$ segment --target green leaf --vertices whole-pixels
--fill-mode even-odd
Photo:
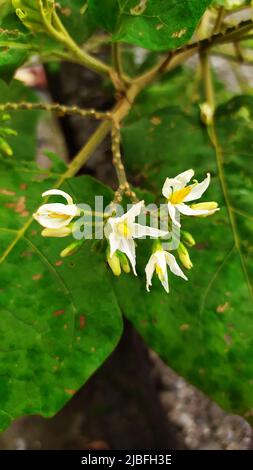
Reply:
[[[9,34],[6,32],[0,33],[0,78],[6,81],[10,81],[14,74],[17,68],[24,63],[28,56],[27,45],[25,40],[24,42],[24,35],[21,33],[13,34]]]
[[[14,158],[21,160],[35,160],[37,140],[36,132],[38,119],[40,112],[35,110],[28,111],[20,110],[7,113],[11,115],[11,120],[7,123],[9,128],[10,127],[17,132],[17,136],[8,136],[7,140],[13,151]],[[0,79],[0,103],[15,102],[27,101],[32,102],[38,101],[34,92],[25,86],[18,80],[14,80],[8,85]]]
[[[64,0],[60,2],[61,7],[59,11],[61,19],[70,34],[78,43],[82,43],[86,41],[94,32],[96,28],[96,25],[93,19],[87,6],[87,2],[83,0]]]
[[[153,50],[163,50],[175,48],[187,42],[191,37],[202,15],[211,2],[211,0],[171,0],[135,0],[105,0],[102,2],[99,0],[88,0],[88,4],[92,14],[99,25],[112,34],[113,41],[121,41],[136,45]]]
[[[47,417],[55,414],[86,381],[114,349],[121,335],[122,323],[119,309],[110,285],[110,276],[105,261],[105,254],[98,244],[91,241],[85,241],[81,249],[72,257],[60,259],[59,253],[73,239],[47,239],[40,236],[40,226],[34,222],[23,232],[22,229],[41,202],[41,193],[55,184],[57,176],[45,170],[40,170],[31,164],[22,164],[17,168],[12,161],[1,160],[0,187],[1,218],[0,222],[1,252],[0,338],[0,429],[9,425],[12,419],[27,414],[40,414]],[[76,201],[94,205],[94,195],[103,194],[106,205],[112,198],[111,191],[88,176],[83,176],[64,183],[63,189],[71,194]]]
[[[145,283],[144,269],[151,253],[150,242],[139,243],[137,254],[139,279],[129,277],[121,278],[114,283],[122,311],[132,322],[148,344],[176,371],[215,400],[226,409],[250,419],[253,402],[253,367],[251,358],[253,341],[252,314],[252,264],[253,240],[252,195],[253,185],[252,154],[253,98],[247,97],[234,99],[217,110],[217,126],[220,142],[224,151],[225,178],[228,186],[230,203],[235,210],[240,249],[236,246],[219,181],[214,151],[209,141],[205,127],[200,123],[199,112],[188,114],[177,107],[167,108],[130,123],[123,130],[123,142],[125,157],[128,167],[142,186],[152,189],[159,202],[163,182],[167,176],[173,177],[189,168],[195,169],[197,179],[202,180],[208,171],[212,174],[211,184],[203,200],[216,200],[221,206],[220,212],[206,219],[184,218],[181,226],[193,235],[197,242],[196,248],[191,249],[191,256],[194,266],[188,274],[188,282],[169,274],[171,291],[169,295],[164,292],[159,281],[155,277],[150,293],[144,293]]]

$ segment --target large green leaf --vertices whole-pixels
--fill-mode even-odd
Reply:
[[[35,168],[32,164],[17,167],[11,162],[1,162],[0,191],[1,217],[0,224],[1,249],[0,298],[0,429],[7,427],[11,420],[21,415],[38,413],[48,417],[55,414],[102,363],[115,347],[121,335],[122,324],[119,309],[110,285],[110,279],[104,259],[105,255],[98,245],[88,241],[85,242],[79,252],[70,258],[60,259],[59,252],[72,240],[64,239],[46,239],[41,236],[39,227],[34,221],[22,235],[20,231],[40,202],[40,193],[54,185],[57,176]],[[77,200],[94,206],[94,194],[102,194],[107,204],[111,198],[111,191],[88,176],[83,176],[74,180],[68,180],[63,187]]]
[[[36,151],[37,139],[36,131],[37,127],[38,118],[41,113],[36,110],[30,110],[29,112],[22,110],[7,113],[10,114],[11,118],[7,125],[17,132],[17,136],[7,136],[6,139],[12,148],[14,157],[20,160],[34,160]],[[37,97],[35,93],[24,85],[19,80],[14,80],[8,85],[0,79],[0,103],[30,101],[28,102],[33,102],[37,101]]]
[[[68,31],[75,40],[79,43],[83,43],[95,32],[96,26],[94,21],[87,6],[87,2],[83,0],[64,0],[60,2],[61,9],[60,7],[59,11],[60,17]]]
[[[122,41],[137,45],[153,50],[163,50],[177,47],[188,41],[191,37],[202,15],[211,2],[211,0],[136,0],[103,0],[88,0],[88,5],[95,19],[100,26],[111,33],[114,41]]]
[[[197,247],[190,252],[195,267],[188,273],[188,283],[170,274],[171,293],[167,295],[156,278],[150,293],[144,293],[145,284],[144,269],[149,257],[149,243],[138,244],[138,280],[129,277],[116,280],[115,286],[122,310],[149,344],[169,365],[227,409],[250,418],[253,405],[253,367],[251,358],[253,350],[252,305],[252,280],[253,272],[252,259],[253,241],[252,195],[253,185],[252,154],[252,128],[253,98],[246,97],[233,100],[218,110],[217,121],[220,142],[224,150],[225,178],[227,182],[231,204],[237,212],[237,236],[240,240],[240,251],[236,245],[221,190],[218,176],[214,151],[208,139],[205,127],[201,125],[198,110],[194,114],[188,115],[177,107],[167,108],[130,123],[123,129],[123,139],[125,158],[129,169],[143,185],[154,191],[159,199],[163,182],[167,176],[174,176],[188,168],[194,168],[198,179],[202,179],[208,170],[212,175],[212,183],[204,200],[217,200],[222,210],[211,218],[204,219],[188,218],[183,221],[183,228],[190,231],[197,240]]]

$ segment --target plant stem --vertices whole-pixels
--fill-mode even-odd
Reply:
[[[219,142],[216,130],[214,117],[212,121],[207,127],[208,129],[208,134],[215,151],[219,179],[226,206],[231,227],[233,235],[235,246],[238,252],[242,268],[247,284],[250,296],[253,301],[253,290],[250,282],[246,264],[243,253],[241,247],[240,238],[235,217],[230,199],[228,188],[226,181],[223,162],[223,152]],[[202,72],[206,98],[206,102],[214,109],[214,95],[212,77],[207,54],[203,54],[201,57]]]
[[[215,110],[215,103],[213,86],[212,79],[212,73],[209,64],[209,57],[206,51],[204,51],[200,53],[200,59],[203,81],[205,93],[205,101],[210,105],[211,109]]]
[[[122,195],[125,194],[134,202],[139,201],[134,191],[131,189],[127,179],[125,168],[122,159],[120,147],[120,129],[118,125],[113,125],[111,132],[112,146],[113,164],[115,168],[119,184],[119,186],[115,194],[114,202],[119,203],[122,199]]]
[[[44,12],[43,8],[43,4],[41,2],[40,9],[41,17],[45,28],[49,35],[53,37],[60,43],[64,45],[67,49],[73,53],[74,57],[76,57],[81,65],[82,65],[93,71],[104,74],[110,74],[110,67],[81,49],[77,44],[71,37],[68,32],[64,27],[60,19],[55,11],[53,12],[52,17],[54,22],[54,26],[48,21]]]
[[[112,60],[113,66],[119,77],[122,78],[123,73],[122,66],[121,57],[121,53],[120,44],[116,42],[113,42],[111,46],[112,52]]]
[[[225,11],[224,7],[220,7],[218,10],[218,12],[215,24],[213,30],[213,34],[217,33],[220,29],[222,24],[223,19],[225,15]]]
[[[92,108],[90,109],[83,109],[76,106],[69,106],[61,105],[57,103],[44,103],[38,102],[40,103],[34,102],[36,103],[22,102],[17,103],[13,102],[9,102],[11,103],[0,104],[0,112],[8,111],[29,110],[43,110],[51,112],[54,112],[65,115],[69,114],[70,115],[75,115],[85,117],[92,117],[98,120],[111,120],[112,116],[110,112],[100,112]]]
[[[102,142],[105,138],[109,132],[111,128],[111,123],[109,120],[101,123],[84,146],[72,161],[66,171],[60,178],[56,184],[57,188],[61,186],[66,179],[72,177],[77,174],[81,167],[83,166],[90,156]]]
[[[112,146],[113,164],[115,168],[117,175],[119,186],[123,188],[124,189],[127,182],[127,179],[125,169],[122,160],[120,148],[120,131],[118,127],[116,126],[112,126],[111,134],[112,142]]]

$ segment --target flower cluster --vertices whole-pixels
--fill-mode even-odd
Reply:
[[[150,237],[154,238],[153,251],[145,268],[146,278],[146,287],[148,292],[152,283],[153,274],[156,273],[165,290],[169,292],[167,265],[173,274],[187,280],[187,278],[179,266],[174,255],[170,251],[163,248],[163,240],[169,232],[137,223],[136,219],[145,208],[144,200],[136,203],[125,213],[119,217],[113,212],[105,217],[104,224],[104,234],[107,240],[107,261],[114,274],[119,277],[122,270],[128,274],[131,269],[136,276],[136,248],[135,239]],[[210,173],[200,184],[195,180],[190,184],[195,172],[190,169],[178,175],[174,178],[167,178],[162,189],[162,194],[166,199],[167,209],[171,224],[181,229],[181,225],[178,219],[178,215],[205,217],[213,214],[219,209],[216,202],[188,204],[199,199],[210,185]],[[58,189],[53,189],[43,193],[43,197],[54,195],[63,196],[68,204],[57,203],[43,204],[34,215],[35,220],[43,226],[42,235],[46,237],[65,237],[72,233],[74,218],[80,216],[81,211],[68,194]],[[192,264],[187,247],[193,246],[195,242],[191,234],[181,230],[181,239],[177,247],[177,253],[182,264],[187,269],[192,269]],[[75,248],[79,246],[80,242],[74,242],[62,252],[62,256],[75,253]]]

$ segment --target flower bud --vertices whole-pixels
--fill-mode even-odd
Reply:
[[[18,135],[17,131],[14,130],[10,128],[4,127],[6,128],[0,128],[0,134],[8,136],[16,136]]]
[[[107,261],[112,271],[115,276],[119,276],[121,274],[121,270],[120,261],[118,256],[117,253],[114,253],[111,257],[110,255],[110,251],[108,248],[107,253]]]
[[[63,250],[61,251],[60,256],[63,258],[69,256],[70,256],[76,253],[82,245],[83,243],[83,241],[76,241],[69,245]]]
[[[188,232],[185,231],[181,231],[181,234],[183,241],[187,246],[192,247],[196,244],[196,242],[192,235]]]
[[[10,146],[4,139],[0,137],[0,154],[1,152],[8,156],[13,156],[13,152]]]
[[[187,249],[183,243],[180,243],[178,248],[177,251],[181,262],[186,269],[190,269],[194,266],[193,265],[190,258],[189,253]]]
[[[2,114],[0,117],[0,121],[3,122],[8,121],[12,118],[11,117],[10,115],[5,113],[6,114]]]
[[[118,251],[117,254],[119,258],[121,267],[125,273],[129,274],[131,270],[130,267],[128,260],[125,254],[121,252]]]
[[[206,125],[208,125],[212,124],[213,121],[214,109],[209,103],[205,102],[199,105],[200,109],[201,117],[202,122]]]
[[[42,236],[45,237],[53,237],[62,238],[68,236],[72,233],[72,229],[70,225],[69,226],[65,226],[60,228],[44,228],[41,233]]]
[[[217,202],[211,201],[213,202],[207,202],[192,204],[190,207],[194,210],[204,210],[208,211],[208,213],[200,215],[197,216],[200,217],[206,217],[211,215],[217,211],[219,210]]]

